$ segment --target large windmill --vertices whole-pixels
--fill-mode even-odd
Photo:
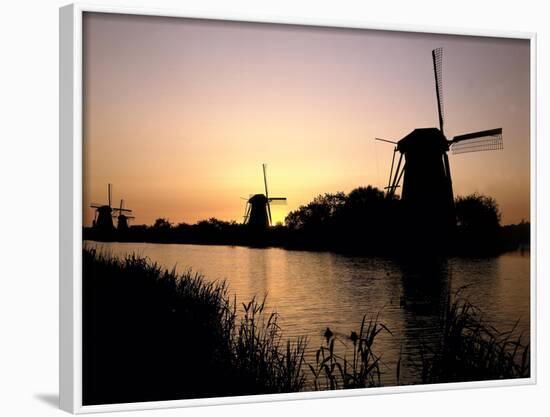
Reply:
[[[397,142],[376,138],[376,139],[395,144],[387,189],[387,197],[393,197],[403,178],[401,197],[405,211],[408,226],[414,229],[431,230],[440,235],[448,235],[456,225],[456,220],[450,167],[447,153],[450,149],[454,154],[503,149],[502,128],[481,131],[460,135],[447,139],[444,129],[444,118],[442,72],[442,47],[432,51],[439,121],[439,128],[428,128],[416,129]],[[395,161],[397,152],[401,153],[396,166]]]
[[[112,217],[112,209],[111,205],[112,197],[112,185],[108,183],[108,204],[103,204],[93,203],[89,206],[95,209],[95,216],[93,222],[93,228],[101,232],[110,232],[114,231],[114,227]]]
[[[272,225],[271,204],[285,204],[287,199],[284,197],[270,197],[268,193],[266,170],[266,164],[262,164],[264,183],[265,190],[265,194],[256,194],[251,196],[247,201],[244,217],[244,223],[248,225],[252,228],[260,230],[265,229]]]
[[[124,208],[124,201],[125,200],[121,199],[119,208],[113,208],[113,216],[117,216],[117,231],[122,232],[127,231],[129,227],[128,222],[130,219],[134,219],[136,217],[128,215],[132,210]]]

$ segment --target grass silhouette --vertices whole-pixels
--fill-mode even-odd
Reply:
[[[525,378],[530,378],[530,343],[524,343],[522,335],[513,337],[517,324],[509,331],[500,331],[485,321],[481,310],[469,302],[457,296],[455,301],[447,303],[440,325],[441,333],[439,344],[434,348],[424,348],[421,357],[421,362],[418,367],[421,371],[421,379],[423,383],[436,383]]]
[[[92,249],[85,249],[83,255],[83,398],[85,405],[111,403],[165,400],[300,391],[305,378],[302,370],[305,340],[283,342],[275,313],[268,316],[264,315],[265,303],[254,300],[243,306],[244,314],[238,320],[236,303],[230,299],[224,283],[207,283],[200,275],[189,272],[179,275],[174,270],[168,271],[133,254],[120,260]]]
[[[316,361],[315,365],[308,364],[314,378],[314,385],[316,390],[328,389],[332,390],[337,389],[364,388],[381,386],[380,356],[375,351],[374,344],[379,333],[385,331],[392,334],[385,325],[379,322],[378,317],[368,320],[364,315],[359,332],[352,331],[349,337],[353,353],[345,352],[343,356],[337,353],[335,347],[335,341],[346,347],[346,343],[336,337],[328,327],[325,332],[326,346],[321,346],[316,353]]]

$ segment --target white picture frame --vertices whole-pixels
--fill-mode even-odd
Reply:
[[[362,23],[285,17],[224,15],[188,13],[184,10],[160,10],[149,8],[138,8],[90,5],[78,3],[62,7],[59,12],[60,26],[59,40],[60,56],[60,185],[60,309],[59,313],[60,327],[60,408],[71,413],[83,413],[180,407],[338,397],[484,387],[497,387],[536,384],[536,339],[536,240],[536,112],[536,33],[503,32],[449,28],[435,28],[410,25],[388,25],[371,22]],[[530,116],[531,140],[531,284],[530,288],[531,306],[530,326],[531,330],[531,377],[524,379],[373,388],[335,391],[321,391],[297,393],[135,403],[82,406],[82,297],[81,293],[82,259],[82,17],[84,12],[94,12],[229,20],[247,22],[257,22],[400,31],[526,39],[531,42],[531,112]]]

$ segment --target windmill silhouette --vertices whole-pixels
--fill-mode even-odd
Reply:
[[[454,154],[503,149],[502,128],[481,131],[460,135],[447,139],[444,129],[444,117],[442,71],[443,48],[436,48],[432,53],[439,121],[439,128],[426,128],[416,129],[397,142],[378,138],[374,139],[395,144],[386,193],[388,198],[393,198],[403,178],[401,198],[405,212],[406,226],[416,232],[421,230],[428,233],[424,239],[449,237],[456,226],[456,219],[450,166],[447,152],[451,150]],[[401,153],[396,166],[395,161],[397,152]]]
[[[124,213],[131,213],[132,210],[124,208],[124,201],[125,200],[121,199],[119,208],[113,208],[113,216],[117,216],[117,230],[120,232],[126,232],[129,228],[128,221],[135,218],[134,216],[130,216]]]
[[[96,209],[94,218],[93,223],[93,228],[103,233],[109,233],[114,231],[114,226],[112,218],[112,209],[111,205],[112,195],[112,184],[108,184],[108,204],[91,203],[90,207]]]
[[[262,164],[264,182],[265,194],[256,194],[251,196],[247,201],[244,217],[244,223],[246,224],[251,228],[257,230],[264,230],[272,225],[271,204],[285,204],[287,199],[284,197],[270,197],[268,193],[267,177],[266,172],[266,164]]]

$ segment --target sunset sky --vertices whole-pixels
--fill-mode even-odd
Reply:
[[[149,224],[161,216],[174,223],[191,222],[211,217],[242,222],[246,196],[263,192],[262,163],[267,163],[270,195],[288,197],[288,205],[272,207],[274,222],[283,221],[287,213],[324,192],[349,191],[358,186],[371,184],[382,188],[387,184],[393,145],[373,141],[375,136],[398,141],[414,128],[438,126],[431,49],[444,47],[443,76],[447,136],[499,127],[503,128],[504,150],[450,156],[455,196],[478,192],[495,197],[501,209],[504,225],[529,219],[529,136],[530,59],[529,41],[504,39],[199,20],[143,16],[84,13],[84,225],[90,225],[94,215],[90,202],[107,202],[107,184],[112,182],[114,202],[124,198],[127,207],[134,210],[135,224]]]

